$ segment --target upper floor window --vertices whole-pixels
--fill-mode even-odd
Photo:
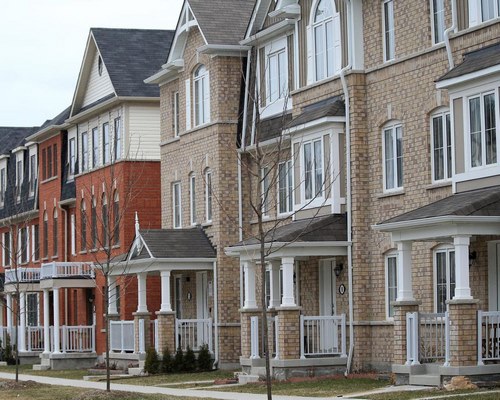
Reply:
[[[82,153],[82,171],[87,171],[89,168],[89,141],[88,132],[83,132],[81,137]]]
[[[383,0],[383,39],[384,57],[384,61],[388,61],[394,59],[395,55],[395,37],[394,14],[394,0]]]
[[[34,224],[33,227],[32,233],[33,237],[33,252],[32,250],[33,256],[33,261],[38,261],[40,257],[40,252],[39,233],[39,224]]]
[[[19,229],[18,234],[18,249],[17,253],[18,259],[18,263],[23,264],[27,263],[29,260],[29,228],[27,227],[23,227]]]
[[[92,129],[92,167],[94,168],[99,165],[99,137],[98,128],[96,127]]]
[[[44,258],[48,258],[48,245],[49,241],[48,234],[48,215],[46,211],[45,210],[43,217],[43,256]]]
[[[278,210],[279,214],[284,214],[289,213],[293,211],[293,200],[292,169],[292,161],[290,160],[279,164],[278,169]]]
[[[121,122],[121,118],[117,117],[114,121],[114,160],[118,160],[121,159],[122,155],[122,135]]]
[[[3,266],[10,266],[11,264],[11,248],[12,244],[11,241],[11,233],[10,231],[3,233],[3,241],[2,245],[3,249]]]
[[[432,180],[435,182],[451,179],[452,175],[452,143],[451,130],[450,113],[447,111],[443,111],[433,115],[431,118],[431,133],[432,137],[431,142],[432,174]]]
[[[284,99],[288,93],[288,68],[286,46],[286,40],[282,39],[273,43],[266,48],[266,62],[265,66],[266,84],[266,104],[273,103],[280,99]]]
[[[179,136],[180,129],[179,124],[180,119],[179,98],[179,92],[177,91],[172,94],[172,129],[174,134],[174,138]]]
[[[91,240],[93,248],[94,249],[98,248],[97,247],[98,240],[97,233],[97,206],[95,197],[93,197],[91,203]]]
[[[58,157],[57,144],[52,144],[54,145],[49,146],[45,149],[42,149],[42,168],[43,176],[44,180],[57,176],[58,165],[57,158]]]
[[[392,304],[397,298],[397,253],[390,253],[385,257],[386,281],[386,314],[388,318],[394,318],[394,308]]]
[[[173,220],[173,224],[174,228],[181,228],[182,226],[181,207],[181,184],[180,182],[176,182],[172,184],[172,188]]]
[[[24,152],[21,151],[16,154],[16,190],[17,198],[18,202],[20,200],[21,190],[24,179]]]
[[[5,201],[6,185],[6,167],[0,169],[0,203],[3,207]]]
[[[445,24],[445,11],[444,0],[432,0],[431,3],[432,7],[431,11],[432,19],[433,39],[433,43],[435,44],[443,42],[444,38]]]
[[[36,188],[37,182],[38,173],[37,168],[37,156],[36,154],[32,154],[30,155],[29,166],[29,192],[30,196],[33,196]]]
[[[116,190],[114,194],[113,211],[114,222],[113,241],[113,245],[118,245],[120,242],[120,219],[121,219],[119,203],[119,195],[117,191]]]
[[[269,215],[271,198],[270,191],[270,170],[268,166],[261,168],[261,203],[262,207],[261,210],[264,217]]]
[[[205,218],[207,222],[211,222],[212,220],[212,174],[211,170],[207,169],[205,172]]]
[[[313,32],[315,75],[316,80],[320,80],[331,76],[340,71],[341,67],[341,45],[340,22],[339,13],[334,10],[334,5],[332,0],[320,0],[316,8],[314,15],[313,28]]]
[[[210,94],[209,73],[204,65],[200,65],[196,70],[194,74],[194,92],[195,114],[195,126],[210,122]]]
[[[383,128],[383,149],[384,171],[384,190],[390,191],[391,190],[403,188],[403,130],[401,125],[397,123],[393,123]]]
[[[191,174],[189,178],[190,200],[190,221],[191,225],[195,225],[197,221],[196,220],[196,178],[194,174]]]
[[[471,167],[473,168],[497,163],[497,139],[496,116],[496,92],[484,93],[468,98],[470,149],[470,157]]]
[[[103,164],[109,163],[111,154],[110,143],[109,127],[109,123],[104,123],[102,127],[103,131],[102,133],[103,145]]]
[[[453,248],[444,247],[439,249],[434,252],[434,263],[435,277],[434,281],[435,289],[435,305],[437,313],[443,313],[447,311],[447,306],[446,301],[450,300],[454,297],[455,289],[455,252]]]
[[[102,203],[101,201],[102,209],[101,208],[102,216],[102,243],[103,247],[107,248],[109,245],[110,232],[109,228],[110,228],[109,222],[110,220],[109,215],[109,211],[107,198],[105,194],[103,194],[102,197]]]
[[[500,7],[500,1],[496,0],[468,0],[469,26],[473,26],[486,21],[499,17]]]
[[[53,255],[54,257],[58,255],[58,214],[57,209],[54,209],[53,214],[53,228],[52,226],[53,232]]]
[[[306,142],[304,142],[302,148],[303,182],[304,188],[303,192],[305,202],[311,202],[318,198],[323,198],[324,194],[324,179],[323,140],[319,138]]]
[[[81,218],[80,225],[81,246],[81,250],[84,251],[87,249],[87,218],[86,205],[85,201],[82,200],[80,210],[80,220]]]
[[[75,175],[76,169],[76,139],[77,138],[73,137],[69,139],[68,148],[69,171],[70,178],[71,178]]]

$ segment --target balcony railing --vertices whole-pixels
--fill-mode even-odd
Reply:
[[[445,366],[449,364],[450,335],[449,332],[449,317],[448,312],[444,313],[421,313],[415,312],[413,313],[407,313],[407,364],[432,363],[443,362]]]
[[[19,268],[5,269],[5,284],[14,283],[29,283],[36,282],[40,281],[41,277],[41,272],[40,268],[33,268],[17,267]]]
[[[95,276],[94,267],[93,263],[71,262],[54,262],[42,264],[41,271],[41,279],[64,278],[73,278],[77,277],[86,278],[94,278]]]
[[[177,319],[175,328],[176,348],[181,348],[184,352],[188,347],[195,351],[199,351],[202,345],[208,345],[209,351],[213,353],[212,334],[212,319]]]
[[[260,317],[256,316],[250,317],[251,353],[250,358],[257,359],[265,356],[266,349],[263,349],[261,345],[262,341],[261,338],[261,332],[259,325],[262,321]],[[279,359],[278,348],[278,316],[274,317],[268,316],[267,320],[268,322],[268,346],[266,347],[270,349],[270,356]]]
[[[478,313],[478,365],[484,365],[484,362],[500,360],[500,312],[494,311],[486,312],[479,310]]]
[[[300,316],[301,323],[300,325],[301,331],[301,358],[309,357],[336,356],[346,357],[346,323],[345,314],[337,316]]]

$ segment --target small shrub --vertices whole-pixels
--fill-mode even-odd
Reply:
[[[179,347],[176,352],[174,357],[172,369],[172,372],[182,372],[184,369],[184,355],[182,349]]]
[[[160,363],[157,352],[155,348],[149,348],[146,353],[146,358],[144,366],[145,373],[146,372],[150,374],[158,374],[160,369]]]
[[[161,372],[164,373],[171,373],[173,370],[173,362],[172,355],[167,347],[165,347],[162,354]]]
[[[210,352],[207,344],[203,344],[200,348],[200,350],[198,354],[198,367],[200,371],[208,371],[212,370],[212,364],[213,364]]]
[[[184,356],[184,369],[182,369],[186,372],[192,372],[196,370],[196,357],[194,352],[188,345],[186,352]]]
[[[4,353],[3,355],[4,361],[6,361],[8,365],[14,365],[16,364],[16,360],[13,354],[14,348],[11,346],[10,335],[7,335],[6,338]]]

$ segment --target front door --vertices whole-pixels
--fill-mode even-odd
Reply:
[[[500,311],[500,242],[488,242],[488,283],[489,303],[488,311]]]
[[[197,320],[206,320],[210,318],[208,304],[208,275],[207,271],[196,272],[196,290],[197,312]],[[210,324],[203,322],[199,321],[197,324],[197,332],[198,346],[201,346],[203,344],[208,344],[209,338],[209,329],[211,329]]]
[[[334,270],[336,264],[335,260],[320,260],[319,277],[319,292],[320,302],[319,307],[321,316],[332,316],[336,315],[336,278]],[[328,352],[334,349],[338,348],[338,324],[333,320],[322,320],[319,327],[320,329],[320,334],[322,351]]]

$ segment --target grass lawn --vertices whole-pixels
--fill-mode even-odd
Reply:
[[[487,390],[482,389],[476,390],[459,390],[451,392],[441,389],[434,389],[434,390],[403,392],[386,393],[377,395],[365,396],[365,398],[372,400],[409,400],[434,397],[449,396],[452,397],[446,397],[446,400],[461,400],[465,399],[484,400],[496,400],[500,398],[500,392],[492,393]],[[468,396],[463,396],[468,394]]]
[[[193,373],[171,374],[162,374],[149,376],[129,378],[117,379],[113,380],[113,383],[122,384],[126,384],[148,386],[168,386],[168,384],[198,381],[206,381],[220,379],[232,378],[235,374],[231,371],[221,370],[214,370],[216,371]],[[189,385],[186,387],[193,387],[197,385]]]
[[[40,376],[46,376],[58,378],[75,379],[82,380],[84,376],[89,375],[87,369],[75,370],[68,370],[54,371],[50,370],[44,371],[34,371],[32,365],[19,365],[19,372],[20,374]],[[0,372],[11,373],[15,374],[15,366],[0,366]]]
[[[273,382],[272,391],[273,394],[296,396],[321,397],[329,397],[351,393],[361,392],[388,386],[388,382],[371,378],[365,378],[355,377],[347,379],[343,377],[334,377],[336,378],[315,379],[298,382]],[[266,388],[265,383],[260,383],[249,384],[242,386],[238,386],[226,388],[218,388],[217,390],[237,392],[262,394],[266,393]]]

